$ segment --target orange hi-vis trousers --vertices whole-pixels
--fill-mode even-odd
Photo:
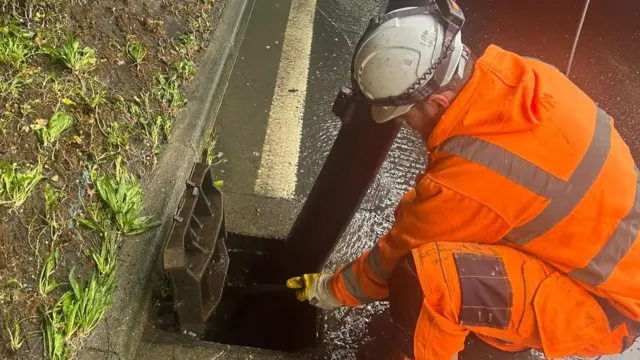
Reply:
[[[491,345],[505,351],[518,351],[530,348],[542,350],[549,359],[573,355],[588,357],[620,353],[631,345],[640,332],[640,324],[625,317],[605,300],[597,298],[567,276],[538,259],[507,246],[464,243],[436,242],[414,249],[411,254],[400,261],[391,275],[389,286],[390,309],[395,328],[396,345],[407,358],[419,360],[449,360],[463,349],[466,336],[472,332]]]

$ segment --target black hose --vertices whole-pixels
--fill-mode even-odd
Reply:
[[[230,286],[225,288],[225,295],[237,296],[260,295],[291,292],[293,297],[294,289],[290,289],[284,284],[255,284],[257,285],[235,286]]]

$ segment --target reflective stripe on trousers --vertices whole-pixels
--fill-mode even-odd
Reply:
[[[564,181],[525,159],[497,145],[475,137],[467,136],[456,136],[449,139],[439,146],[437,151],[453,154],[488,168],[542,197],[550,200],[547,206],[534,218],[528,222],[512,229],[505,237],[507,241],[524,246],[534,239],[546,233],[573,211],[576,206],[586,194],[600,173],[610,152],[611,142],[611,126],[608,113],[597,107],[595,128],[591,142],[584,156],[568,181]],[[619,261],[625,256],[638,236],[640,225],[640,176],[638,176],[634,204],[627,216],[623,218],[603,248],[584,268],[571,271],[569,275],[594,287],[606,281]],[[635,174],[640,174],[637,169]]]
[[[353,269],[353,261],[346,266],[344,268],[341,273],[342,279],[348,292],[359,301],[363,303],[368,303],[376,300],[370,297],[369,297],[359,284],[357,277]],[[366,257],[366,262],[376,276],[381,280],[387,282],[391,274],[383,267],[380,253],[378,245],[376,244]]]

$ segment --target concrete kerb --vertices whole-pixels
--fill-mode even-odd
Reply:
[[[269,350],[227,345],[201,341],[181,335],[164,332],[154,329],[147,328],[145,336],[148,342],[141,344],[138,354],[137,360],[149,360],[153,359],[172,360],[210,360],[214,359],[235,360],[253,359],[270,360],[310,360],[316,358],[311,354],[287,354]]]
[[[158,264],[157,260],[169,231],[176,208],[185,188],[185,184],[193,164],[201,159],[205,144],[206,129],[213,129],[213,124],[255,0],[218,0],[214,13],[212,37],[202,59],[190,93],[187,108],[178,115],[170,142],[162,149],[156,168],[141,180],[145,197],[145,213],[153,215],[163,223],[159,228],[136,237],[128,238],[123,241],[119,254],[118,282],[111,307],[106,314],[104,320],[78,350],[78,359],[134,359],[145,327],[149,319],[153,286],[152,276]]]

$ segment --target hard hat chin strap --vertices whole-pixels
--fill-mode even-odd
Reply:
[[[429,2],[428,6],[401,9],[379,16],[372,18],[367,28],[357,44],[354,54],[357,54],[365,39],[376,29],[385,22],[395,18],[405,17],[414,15],[425,14],[433,15],[438,14],[445,26],[445,35],[443,43],[443,50],[439,58],[402,94],[380,99],[370,99],[362,94],[355,78],[355,55],[352,61],[351,68],[351,75],[352,85],[358,97],[372,105],[381,106],[397,106],[417,104],[438,90],[443,84],[438,83],[434,76],[435,71],[452,55],[455,49],[455,38],[460,32],[465,20],[464,16],[458,5],[451,0],[435,0]],[[465,46],[462,52],[464,55],[466,49],[467,56],[464,60],[465,65],[469,53]],[[461,71],[464,73],[464,64]],[[458,66],[458,73],[461,72]]]
[[[468,61],[470,56],[470,51],[466,45],[463,45],[463,48],[461,56],[458,65],[456,73],[459,78],[462,79],[464,78],[464,72]]]

